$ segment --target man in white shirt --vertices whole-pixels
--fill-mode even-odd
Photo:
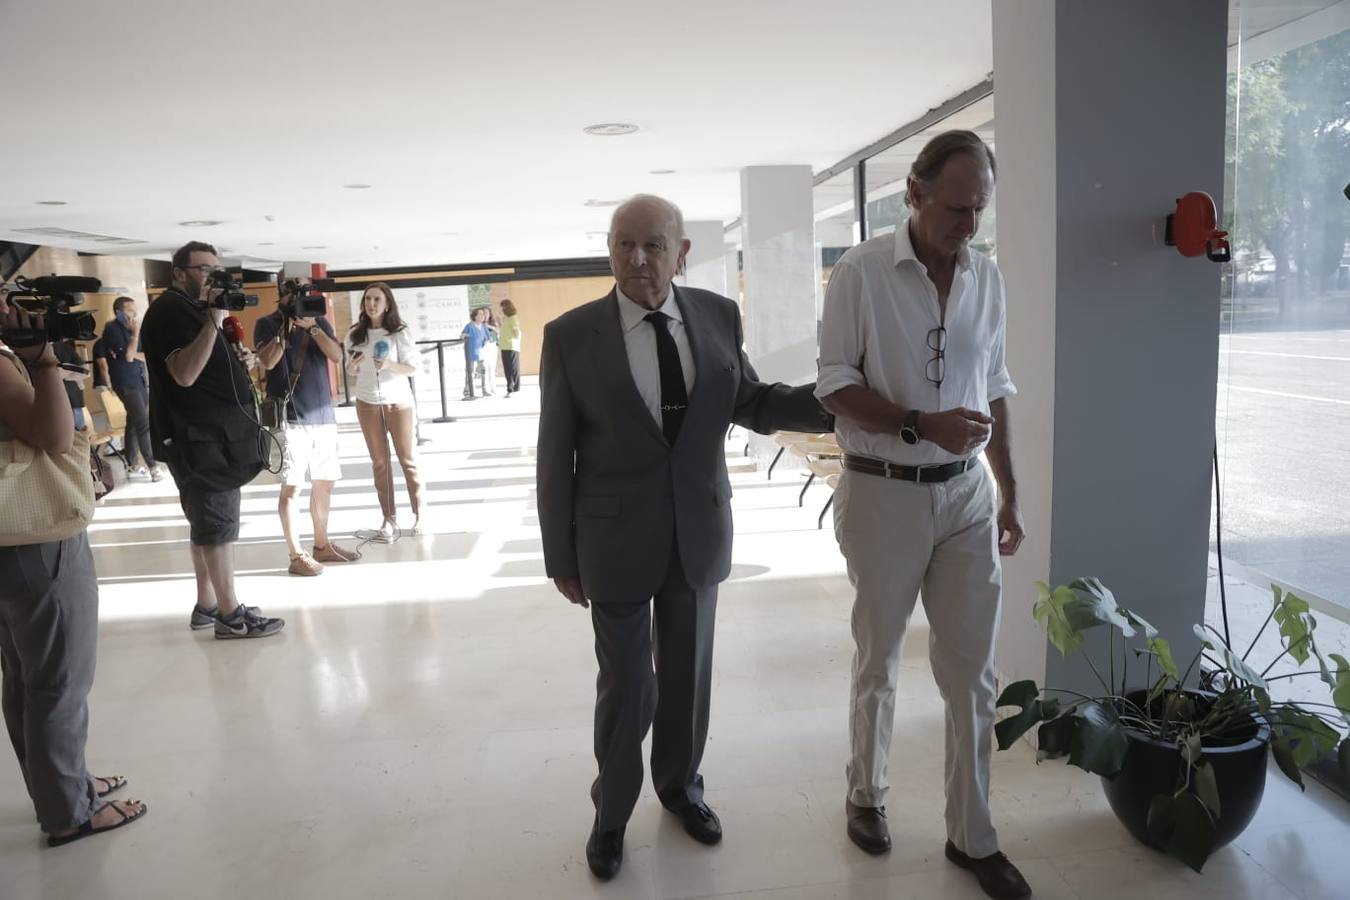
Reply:
[[[866,852],[882,853],[891,849],[884,804],[901,642],[920,591],[929,623],[931,666],[946,705],[946,855],[953,863],[973,872],[988,895],[999,898],[1030,897],[1030,888],[1000,851],[988,804],[991,739],[995,716],[994,648],[1001,595],[1000,555],[1015,554],[1024,536],[1012,468],[1007,397],[1016,392],[1005,364],[1005,304],[1002,278],[993,261],[968,247],[994,190],[995,160],[989,148],[972,132],[956,131],[936,136],[915,160],[905,198],[913,213],[893,234],[871,239],[847,252],[834,267],[826,293],[817,395],[837,419],[837,436],[846,458],[834,505],[836,532],[856,594],[851,624],[856,646],[852,678],[847,810],[849,837]],[[985,449],[999,492],[978,457]]]

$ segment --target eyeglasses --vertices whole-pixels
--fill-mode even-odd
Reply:
[[[926,364],[926,379],[936,386],[940,386],[945,378],[945,352],[947,340],[947,330],[942,325],[929,331],[927,335],[927,342],[929,349],[934,350],[935,356]]]
[[[197,270],[202,274],[207,274],[220,268],[219,266],[207,265],[189,265],[175,267],[185,270]]]

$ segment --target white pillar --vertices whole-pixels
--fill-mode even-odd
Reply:
[[[725,255],[723,236],[724,230],[721,220],[692,220],[685,223],[686,236],[691,241],[691,248],[686,260],[686,272],[681,282],[686,286],[708,290],[724,296],[729,296],[726,278]]]
[[[745,295],[743,310],[747,351],[763,381],[802,383],[813,381],[816,373],[817,342],[814,227],[812,197],[812,169],[808,166],[759,166],[742,169],[742,237]]]
[[[1014,456],[1029,539],[1004,568],[1004,603],[998,667],[1006,680],[1034,678],[1065,689],[1101,690],[1081,661],[1049,648],[1029,612],[1038,579],[1060,584],[1081,576],[1101,577],[1122,604],[1136,610],[1171,639],[1176,658],[1189,660],[1198,647],[1190,626],[1204,619],[1219,324],[1219,267],[1203,259],[1187,259],[1162,244],[1162,225],[1176,198],[1193,189],[1223,196],[1227,0],[1133,0],[1027,1],[992,5],[997,113],[997,249],[1008,292],[1008,363],[1022,393],[1010,401]],[[1087,645],[1096,659],[1106,661],[1105,633]]]

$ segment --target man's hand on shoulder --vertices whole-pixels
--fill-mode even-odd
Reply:
[[[589,607],[580,577],[553,578],[557,590],[572,603],[585,608]]]

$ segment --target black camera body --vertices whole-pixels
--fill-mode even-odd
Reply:
[[[66,340],[91,341],[97,338],[94,313],[71,311],[82,302],[75,297],[75,293],[97,293],[101,288],[101,281],[95,278],[53,275],[30,279],[22,277],[16,279],[15,288],[6,295],[7,302],[44,317],[44,328],[0,329],[0,338],[10,347],[31,347],[46,343]]]
[[[209,304],[215,308],[235,312],[257,306],[259,302],[258,296],[244,293],[241,283],[227,269],[216,269],[209,274],[208,287],[222,291]]]
[[[320,289],[325,287],[331,290],[331,282],[323,281],[310,284],[302,283],[295,279],[288,279],[279,284],[280,308],[284,318],[316,318],[326,315],[327,301]]]

